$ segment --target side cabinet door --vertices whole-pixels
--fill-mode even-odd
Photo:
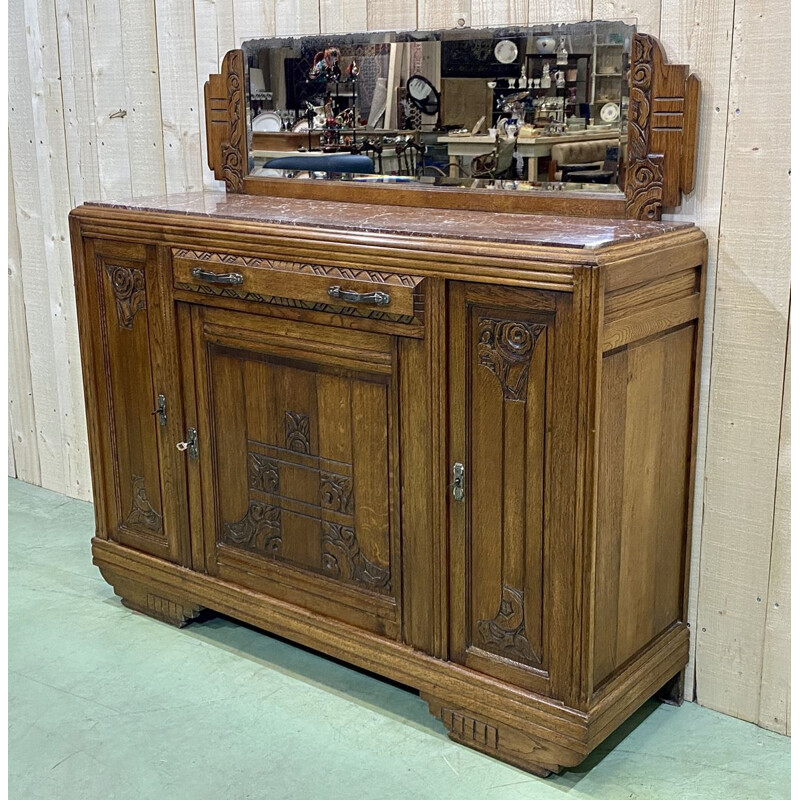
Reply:
[[[571,501],[559,503],[569,492],[575,460],[574,436],[570,430],[570,309],[569,294],[452,283],[449,287],[450,455],[454,470],[450,501],[451,573],[451,658],[471,668],[553,697],[565,690],[570,671],[573,567],[568,545]],[[463,477],[458,486],[458,464],[463,465]]]
[[[193,307],[192,312],[205,537],[205,566],[210,573],[306,608],[394,638],[400,635],[399,602],[400,582],[397,487],[397,420],[396,342],[391,336],[243,313]]]
[[[78,295],[81,300],[81,329],[92,454],[94,491],[99,534],[122,544],[183,564],[189,563],[187,508],[184,456],[175,449],[175,444],[183,438],[181,398],[177,364],[176,333],[171,304],[163,300],[168,279],[162,272],[156,248],[136,244],[87,239],[84,243],[84,262],[79,272]]]

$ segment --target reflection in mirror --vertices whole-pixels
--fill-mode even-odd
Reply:
[[[595,22],[519,28],[364,34],[257,40],[243,43],[248,87],[248,131],[251,175],[298,180],[339,180],[498,190],[576,190],[622,193],[625,175],[630,44],[635,28],[622,22]]]

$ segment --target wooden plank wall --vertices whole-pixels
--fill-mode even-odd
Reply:
[[[80,499],[91,497],[66,218],[70,208],[84,200],[219,188],[206,166],[201,86],[226,51],[246,39],[263,35],[607,19],[636,20],[640,30],[660,36],[672,60],[690,64],[703,81],[697,188],[675,216],[696,220],[710,238],[710,255],[691,585],[692,656],[685,693],[702,704],[784,733],[789,733],[789,338],[789,117],[785,100],[788,95],[789,0],[458,0],[105,0],[11,0],[9,7],[9,277],[9,474]]]

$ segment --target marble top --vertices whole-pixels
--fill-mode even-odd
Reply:
[[[586,218],[535,214],[522,214],[339,203],[215,192],[198,192],[144,198],[131,201],[86,203],[90,206],[101,206],[193,216],[245,220],[260,223],[321,228],[345,232],[359,231],[407,236],[479,241],[585,249],[595,249],[650,237],[692,226],[686,222],[648,222],[635,220]]]

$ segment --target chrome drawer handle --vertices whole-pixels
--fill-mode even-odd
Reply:
[[[331,298],[350,303],[361,303],[382,306],[390,305],[391,298],[387,293],[379,291],[364,293],[360,293],[353,291],[345,290],[338,286],[331,286],[328,290],[328,294]]]
[[[236,285],[241,285],[243,282],[243,276],[239,273],[232,272],[230,273],[216,273],[198,268],[191,269],[191,275],[196,278],[209,283]]]

